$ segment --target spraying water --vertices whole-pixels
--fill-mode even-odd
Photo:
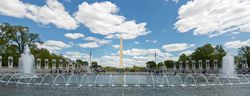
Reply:
[[[24,51],[25,52],[21,54],[21,57],[19,62],[20,62],[19,68],[19,72],[22,74],[35,74],[34,58],[34,56],[30,53],[30,49],[28,45],[26,45]]]
[[[228,52],[227,52],[226,56],[223,57],[222,68],[222,75],[225,75],[229,77],[229,78],[233,78],[236,77],[235,71],[234,56],[232,55]]]

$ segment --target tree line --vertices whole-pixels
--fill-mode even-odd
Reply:
[[[218,67],[221,68],[222,64],[222,58],[226,55],[226,51],[224,49],[222,45],[216,45],[215,47],[210,44],[206,44],[202,46],[195,49],[195,50],[192,54],[188,55],[183,53],[183,54],[180,55],[178,60],[177,61],[171,60],[166,60],[162,62],[157,63],[157,65],[155,61],[150,61],[146,62],[146,66],[151,69],[155,69],[159,68],[163,66],[166,66],[166,68],[173,68],[173,64],[175,63],[175,64],[179,62],[179,61],[183,61],[183,62],[187,61],[192,62],[190,61],[195,60],[196,62],[196,68],[198,68],[198,64],[197,61],[202,60],[202,66],[205,67],[205,64],[206,60],[211,60],[210,64],[214,64],[213,63],[212,61],[217,60],[218,60]],[[248,46],[244,46],[238,49],[238,54],[239,55],[235,56],[235,63],[238,64],[238,68],[241,68],[242,66],[242,65],[238,63],[246,63],[249,68],[250,68],[250,47]],[[177,66],[178,68],[178,63]]]
[[[40,44],[44,43],[40,40],[39,34],[30,32],[28,27],[17,25],[18,26],[7,24],[9,23],[3,23],[1,24],[0,25],[0,56],[2,56],[2,64],[3,66],[7,66],[8,62],[8,57],[11,56],[13,57],[13,64],[14,66],[18,66],[19,61],[18,59],[24,51],[25,46],[27,45],[30,47],[32,55],[34,55],[35,58],[40,58],[41,60],[42,67],[44,67],[45,58],[49,60],[49,65],[51,68],[52,64],[52,59],[54,59],[57,61],[56,64],[59,65],[59,60],[63,60],[64,64],[70,59],[66,58],[60,54],[56,54],[49,52],[50,51],[44,48],[38,48],[36,44],[36,43],[40,43]],[[72,63],[79,65],[89,65],[89,62],[79,59],[78,59],[74,62]],[[101,67],[97,62],[91,62],[91,68],[94,68]]]

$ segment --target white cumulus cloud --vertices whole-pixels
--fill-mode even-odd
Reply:
[[[175,26],[180,32],[184,32],[193,31],[195,35],[209,35],[209,37],[212,37],[227,33],[236,31],[245,32],[250,32],[250,16],[249,18],[250,13],[249,8],[250,10],[250,1],[248,0],[193,0],[189,1],[180,7],[178,12],[179,16],[178,15],[178,20],[175,24]]]
[[[113,42],[111,40],[101,39],[99,39],[95,37],[87,37],[83,39],[89,42],[85,43],[79,44],[80,47],[85,48],[97,48],[102,46],[105,45],[110,44],[108,43]]]
[[[87,42],[89,43],[85,43],[79,44],[79,47],[84,48],[97,48],[101,46],[97,43],[95,42]]]
[[[92,41],[97,43],[101,45],[105,45],[111,43],[109,42],[113,42],[111,40],[101,39],[99,39],[95,37],[87,37],[83,39],[87,41]]]
[[[250,39],[249,39],[245,41],[241,41],[239,40],[226,42],[224,45],[226,48],[239,48],[245,46],[250,46]]]
[[[124,55],[136,56],[143,55],[153,54],[157,53],[161,53],[162,52],[158,49],[142,49],[132,48],[134,49],[124,50]]]
[[[157,43],[159,41],[155,40],[146,40],[147,43]]]
[[[191,48],[195,46],[195,44],[179,43],[173,43],[175,44],[171,44],[163,45],[162,48],[163,49],[168,52],[172,52],[181,51]]]
[[[46,5],[40,6],[32,4],[26,3],[20,0],[0,0],[0,14],[2,15],[14,17],[19,18],[27,18],[39,23],[46,25],[52,24],[56,26],[57,28],[70,29],[76,29],[78,26],[78,24],[76,20],[67,12],[66,12],[64,7],[59,1],[55,0],[47,0]]]
[[[140,44],[140,42],[138,41],[134,41],[135,44]]]
[[[63,56],[72,60],[80,59],[83,60],[88,60],[89,59],[89,55],[85,53],[81,53],[77,51],[70,51],[66,52]]]
[[[168,3],[170,1],[177,3],[180,1],[178,0],[164,0],[164,4]]]
[[[36,43],[36,44],[38,48],[43,48],[49,50],[49,51],[54,53],[65,48],[73,47],[69,44],[67,44],[62,41],[53,40],[49,40],[43,43],[44,44]]]
[[[64,34],[65,37],[71,39],[78,39],[84,37],[84,34],[78,33],[68,33]]]
[[[133,39],[139,36],[145,35],[149,33],[146,28],[146,23],[136,23],[136,21],[127,21],[125,17],[118,14],[119,9],[118,8],[115,4],[112,3],[107,1],[108,2],[98,2],[91,4],[84,2],[81,4],[79,6],[78,10],[74,15],[77,21],[83,24],[90,29],[91,32],[96,34],[100,34],[105,36],[110,39],[119,37],[122,32],[122,34],[124,39]]]
[[[113,45],[113,46],[115,49],[119,49],[120,47],[120,45]]]

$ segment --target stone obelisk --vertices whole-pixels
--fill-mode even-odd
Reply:
[[[120,51],[119,49],[120,53],[120,59],[119,62],[120,60],[119,64],[119,68],[123,68],[124,67],[123,62],[123,42],[122,35],[121,33],[120,40]]]

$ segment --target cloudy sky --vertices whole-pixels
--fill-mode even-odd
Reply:
[[[6,22],[15,25],[29,26],[31,32],[39,33],[44,44],[37,44],[39,48],[45,48],[54,53],[63,55],[67,58],[88,60],[89,56],[88,55],[90,50],[92,51],[93,59],[103,66],[118,66],[119,60],[118,55],[120,33],[123,35],[124,41],[124,62],[125,66],[131,66],[135,65],[140,66],[145,66],[145,61],[154,60],[154,53],[157,52],[157,61],[159,62],[168,59],[172,59],[176,60],[180,54],[184,53],[188,54],[192,53],[194,49],[207,43],[210,43],[214,45],[221,44],[229,51],[235,54],[237,53],[237,48],[243,46],[250,45],[250,1],[248,0],[113,0],[109,1],[95,0],[0,0],[0,23]]]

